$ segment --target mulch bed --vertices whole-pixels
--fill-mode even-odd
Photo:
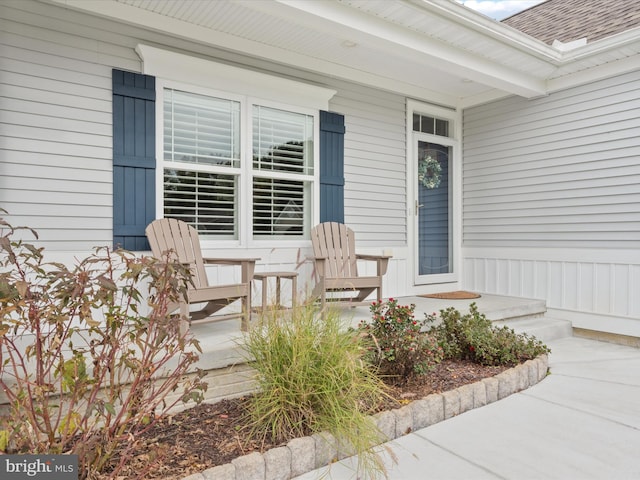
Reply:
[[[213,404],[203,404],[161,419],[148,433],[135,439],[137,449],[135,457],[128,465],[121,479],[135,478],[140,472],[145,471],[144,478],[153,479],[179,479],[214,466],[228,463],[235,458],[255,451],[262,452],[280,445],[267,441],[257,441],[249,437],[246,419],[247,397],[226,400]],[[465,361],[444,360],[429,374],[412,378],[399,385],[390,386],[392,399],[379,406],[378,411],[393,409],[430,394],[443,392],[499,374],[509,367],[488,367]]]

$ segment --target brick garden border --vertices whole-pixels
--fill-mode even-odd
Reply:
[[[377,426],[383,435],[383,442],[390,441],[465,412],[497,401],[539,383],[548,373],[548,355],[542,355],[534,359],[507,370],[495,376],[439,394],[431,394],[397,409],[381,412],[373,416]],[[200,473],[196,473],[183,478],[182,480],[288,480],[316,469],[321,468],[351,455],[337,451],[335,439],[327,432],[291,440],[284,446],[271,449],[263,453],[256,452],[236,458],[230,463],[210,468]]]

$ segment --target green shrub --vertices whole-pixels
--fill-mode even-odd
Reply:
[[[398,305],[397,300],[391,298],[386,302],[373,302],[370,308],[372,318],[370,322],[362,321],[359,326],[359,330],[369,336],[372,341],[368,349],[367,360],[377,366],[381,375],[400,381],[414,374],[424,374],[432,370],[434,366],[443,359],[443,350],[434,337],[421,331],[427,320],[417,321],[414,314],[415,305]]]
[[[205,386],[198,374],[185,381],[184,375],[197,360],[198,343],[192,338],[180,333],[177,319],[169,316],[168,305],[184,294],[189,275],[183,266],[119,251],[101,249],[72,268],[58,263],[45,263],[42,249],[12,238],[31,229],[16,229],[0,218],[0,377],[0,386],[9,403],[0,419],[0,443],[6,453],[70,453],[79,455],[81,479],[101,474],[105,478],[116,478],[120,467],[132,456],[135,437],[152,426],[159,416],[183,400],[200,400]],[[143,285],[148,295],[141,294]]]
[[[437,339],[438,344],[442,347],[446,358],[459,359],[467,359],[483,365],[501,365],[512,366],[534,358],[542,354],[549,353],[550,349],[543,343],[535,338],[526,334],[517,334],[510,328],[506,326],[500,327],[494,326],[484,315],[479,313],[476,304],[472,303],[468,314],[462,315],[457,309],[451,308],[440,311],[440,324],[431,326],[429,332]],[[426,322],[431,323],[437,320],[434,315],[426,315]]]
[[[246,333],[244,344],[250,363],[257,372],[258,389],[251,398],[249,412],[254,436],[269,436],[279,442],[291,436],[297,437],[325,431],[331,433],[338,441],[338,447],[347,448],[350,453],[359,455],[360,467],[365,472],[385,470],[382,461],[369,449],[381,441],[380,434],[367,414],[385,395],[385,386],[362,358],[364,350],[359,336],[342,325],[339,312],[327,311],[321,316],[314,305],[300,305],[287,314],[274,310],[264,314],[259,324]]]

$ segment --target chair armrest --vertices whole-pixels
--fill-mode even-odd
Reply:
[[[380,255],[360,254],[356,254],[356,258],[362,260],[371,260],[375,261],[380,259],[384,260],[385,259],[387,260],[393,257],[389,255]]]
[[[257,261],[261,259],[259,258],[222,258],[208,257],[204,257],[202,261],[206,264],[234,265],[240,265],[246,262],[251,262],[255,263]]]
[[[241,279],[242,283],[250,283],[252,282],[255,269],[255,262],[261,258],[219,258],[207,257],[203,259],[204,264],[232,265],[241,266]]]
[[[356,254],[356,259],[360,260],[373,261],[377,261],[377,275],[381,276],[385,275],[388,267],[389,259],[393,257],[389,255],[376,255],[360,254]]]

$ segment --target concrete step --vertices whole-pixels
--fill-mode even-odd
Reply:
[[[478,305],[481,312],[484,310],[486,317],[494,322],[499,321],[520,321],[530,319],[537,319],[542,317],[546,312],[546,304],[544,300],[528,299],[521,299],[511,304],[503,302],[497,302],[491,298],[484,308],[482,304]]]
[[[407,304],[411,303],[416,305],[416,310],[417,316],[422,316],[422,313],[436,313],[444,309],[451,307],[455,308],[464,314],[468,313],[470,305],[473,303],[478,307],[479,312],[484,314],[490,320],[495,321],[518,318],[529,318],[541,316],[546,312],[546,305],[545,300],[503,296],[487,294],[482,294],[481,298],[465,300],[452,300],[436,299],[420,297],[409,297],[400,300]]]
[[[493,322],[497,326],[505,325],[512,329],[517,333],[526,333],[535,337],[543,342],[547,342],[558,339],[572,336],[572,323],[569,321],[550,317],[546,315],[536,317],[507,319]]]

